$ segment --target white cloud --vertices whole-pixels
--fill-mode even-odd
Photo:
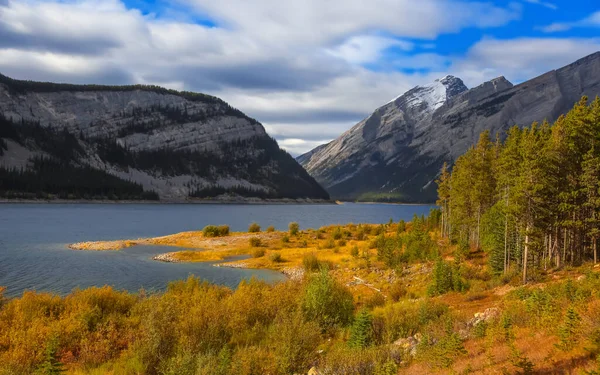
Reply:
[[[352,64],[364,64],[378,61],[381,57],[382,52],[388,48],[395,47],[405,51],[413,50],[414,46],[413,42],[404,41],[393,38],[377,36],[361,35],[359,36],[354,36],[350,38],[342,44],[327,50],[331,55],[341,58]]]
[[[543,31],[549,33],[565,31],[575,28],[582,27],[600,27],[600,11],[598,11],[593,13],[589,16],[583,19],[573,22],[555,23],[539,28]]]
[[[323,144],[327,143],[332,139],[328,139],[316,141],[307,141],[302,139],[292,138],[285,138],[278,141],[280,147],[284,149],[294,157],[298,156],[304,153],[308,150],[311,150]]]
[[[468,52],[465,58],[456,61],[450,69],[455,74],[463,78],[467,84],[472,86],[501,75],[505,76],[515,84],[535,77],[548,71],[559,68],[587,55],[600,51],[600,38],[583,39],[569,38],[521,38],[505,40],[486,38],[475,44]]]
[[[558,8],[558,6],[557,5],[553,3],[540,0],[523,0],[526,2],[532,4],[540,5],[553,10],[557,10]]]
[[[298,45],[331,44],[352,35],[360,34],[367,30],[385,30],[395,35],[406,37],[425,38],[433,38],[442,33],[458,31],[466,27],[478,27],[483,28],[503,25],[520,17],[522,11],[518,5],[513,4],[508,8],[502,8],[486,2],[474,2],[462,0],[339,0],[308,0],[296,1],[262,0],[249,1],[245,0],[179,0],[197,7],[203,13],[216,17],[217,21],[232,29],[240,30],[256,39],[264,41],[272,45],[292,43]]]
[[[72,0],[64,1],[10,0],[7,7],[0,5],[0,72],[17,78],[82,83],[149,83],[217,95],[261,122],[292,154],[299,154],[339,135],[381,105],[417,84],[423,84],[451,73],[463,78],[470,87],[500,74],[517,82],[558,67],[599,49],[596,39],[529,39],[501,40],[486,38],[475,44],[464,57],[438,55],[434,51],[437,36],[467,28],[484,28],[502,25],[520,17],[520,8],[514,4],[504,9],[486,2],[454,0],[307,0],[294,2],[269,0],[177,0],[181,3],[191,4],[206,17],[216,21],[218,28],[189,23],[184,19],[161,19],[127,8],[118,0]],[[385,53],[391,48],[411,53],[389,56]],[[381,68],[376,71],[365,69],[363,64],[374,64]],[[418,48],[425,49],[424,53],[413,54]],[[413,68],[417,73],[402,73]]]

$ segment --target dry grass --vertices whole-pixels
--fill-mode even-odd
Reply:
[[[366,232],[357,225],[349,224],[342,226],[328,226],[314,230],[310,229],[301,231],[295,236],[290,236],[288,232],[272,231],[255,233],[235,232],[226,237],[206,238],[199,232],[185,232],[161,237],[127,241],[87,242],[71,245],[71,248],[86,250],[115,250],[139,244],[151,244],[184,248],[167,254],[171,259],[181,262],[222,262],[222,266],[240,267],[258,269],[271,269],[280,271],[300,269],[307,254],[315,254],[318,260],[334,265],[329,273],[351,290],[358,308],[377,306],[391,301],[392,286],[402,287],[400,299],[410,304],[423,298],[431,278],[432,264],[410,264],[399,270],[390,270],[377,261],[377,250],[368,248],[379,226],[371,226]],[[515,365],[515,352],[502,337],[500,333],[493,333],[481,338],[468,337],[463,343],[468,353],[457,358],[450,368],[439,369],[432,367],[425,361],[413,361],[400,367],[399,374],[514,374],[520,371]],[[558,340],[555,334],[546,330],[520,326],[514,326],[515,346],[519,354],[534,363],[534,374],[576,374],[596,368],[595,360],[586,349],[584,340],[568,353],[556,348]],[[482,252],[472,252],[465,263],[471,278],[472,291],[465,293],[451,292],[433,299],[437,302],[448,305],[457,324],[464,324],[476,314],[492,307],[502,308],[514,286],[490,283],[479,270],[484,269],[487,260]],[[568,269],[542,274],[540,282],[530,284],[529,288],[538,288],[570,278],[576,280],[586,270],[600,271],[600,266],[586,265],[577,269]],[[443,257],[451,261],[454,247],[440,240]],[[258,249],[250,246],[250,238],[259,238],[263,254],[257,258],[251,255]],[[396,232],[396,225],[384,226],[388,236]],[[230,261],[226,259],[241,255],[249,255],[246,259]],[[359,248],[358,256],[352,256],[353,247]],[[280,254],[282,261],[273,261],[275,254]],[[600,313],[600,301],[594,308]]]

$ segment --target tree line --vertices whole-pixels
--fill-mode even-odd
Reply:
[[[553,123],[536,123],[522,129],[515,125],[502,138],[499,134],[493,142],[488,131],[481,133],[478,143],[457,159],[451,172],[445,164],[438,180],[438,204],[442,211],[440,228],[443,236],[459,243],[482,249],[489,253],[490,266],[497,274],[517,270],[522,273],[523,283],[533,273],[541,269],[566,265],[578,265],[586,261],[598,262],[598,239],[600,235],[600,99],[596,98],[589,106],[587,97],[583,97],[569,113],[560,117]]]
[[[27,169],[10,168],[0,167],[0,196],[8,198],[36,199],[47,199],[57,197],[61,199],[100,199],[123,200],[159,200],[158,193],[151,191],[144,191],[142,185],[116,177],[105,172],[85,165],[74,165],[68,162],[58,160],[51,158],[35,157],[30,160],[31,167]]]
[[[227,193],[231,193],[249,197],[270,198],[306,198],[329,199],[328,193],[285,151],[281,149],[273,138],[266,135],[225,142],[218,142],[213,150],[178,150],[166,149],[133,151],[117,143],[115,139],[99,139],[95,141],[98,154],[103,160],[125,169],[130,167],[148,171],[155,171],[166,176],[190,175],[211,181],[215,181],[222,177],[231,176],[268,187],[270,191],[248,189],[241,186],[229,188],[212,187],[193,182],[189,184],[191,197],[208,197]]]
[[[142,185],[111,175],[104,171],[88,166],[78,161],[87,154],[79,140],[65,129],[59,130],[43,127],[38,122],[28,121],[21,119],[18,125],[0,113],[0,157],[8,147],[4,139],[10,139],[24,146],[44,152],[45,156],[36,156],[28,159],[28,168],[11,168],[0,166],[0,196],[5,198],[38,199],[47,199],[55,197],[63,199],[70,199],[159,200],[158,194],[153,191],[144,191]]]

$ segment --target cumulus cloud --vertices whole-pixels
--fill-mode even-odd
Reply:
[[[377,36],[362,35],[352,37],[342,44],[327,50],[333,56],[339,57],[348,62],[354,64],[364,64],[379,61],[384,50],[392,47],[396,47],[406,51],[412,50],[414,46],[413,42],[404,41],[393,38]]]
[[[143,19],[138,11],[126,9],[123,4],[115,0],[92,0],[84,2],[48,3],[42,2],[14,1],[8,2],[0,8],[0,48],[32,49],[38,51],[45,51],[70,54],[103,54],[112,48],[123,47],[130,43],[138,41],[142,42],[146,39],[148,30]]]
[[[233,29],[241,30],[271,44],[291,43],[298,44],[325,44],[334,42],[351,35],[374,29],[386,30],[393,34],[407,37],[432,38],[444,32],[455,32],[465,27],[490,27],[502,25],[520,17],[520,8],[514,4],[507,8],[502,8],[486,2],[473,2],[461,0],[372,0],[332,0],[328,1],[314,0],[293,1],[263,0],[250,1],[240,0],[185,0],[201,11],[214,17],[221,23]]]
[[[488,1],[452,0],[313,0],[293,1],[265,0],[173,0],[164,4],[176,4],[178,8],[155,13],[133,9],[119,0],[0,0],[0,72],[15,78],[62,82],[120,84],[138,83],[159,84],[170,88],[198,91],[216,95],[258,120],[293,154],[301,153],[336,137],[381,105],[414,86],[432,81],[450,72],[462,77],[472,86],[501,73],[516,80],[529,78],[561,63],[567,63],[597,47],[597,41],[557,39],[546,43],[542,40],[524,39],[509,41],[484,39],[470,48],[465,56],[447,56],[436,53],[436,38],[443,34],[459,32],[464,29],[484,29],[504,25],[521,17],[521,6],[516,1],[500,7]],[[208,23],[197,23],[196,19],[209,19]]]
[[[532,78],[538,75],[571,63],[580,58],[600,50],[600,38],[583,39],[555,38],[522,38],[499,40],[501,39],[486,38],[475,44],[468,52],[465,58],[456,61],[451,69],[458,75],[462,77],[468,85],[474,85],[498,76],[504,75],[515,84]]]

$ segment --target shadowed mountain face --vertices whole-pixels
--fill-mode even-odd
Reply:
[[[483,130],[490,130],[492,134],[504,134],[512,125],[527,126],[536,121],[553,121],[566,112],[584,95],[594,97],[600,94],[600,52],[584,58],[572,64],[515,86],[502,76],[468,90],[459,78],[448,76],[426,86],[418,86],[379,108],[375,112],[333,141],[296,158],[319,183],[336,199],[387,200],[410,202],[430,202],[435,200],[436,194],[435,180],[443,163],[453,161],[475,143]]]
[[[262,125],[218,98],[202,94],[175,91],[153,86],[116,86],[72,85],[19,81],[0,75],[0,167],[22,169],[36,173],[50,159],[51,168],[60,169],[61,175],[68,178],[70,171],[75,170],[98,175],[96,171],[141,185],[145,191],[154,191],[162,198],[180,200],[191,196],[210,197],[226,193],[265,198],[309,198],[328,199],[328,195],[310,175],[266,133]],[[10,186],[0,185],[0,191],[12,190]],[[11,187],[18,190],[27,183]]]

